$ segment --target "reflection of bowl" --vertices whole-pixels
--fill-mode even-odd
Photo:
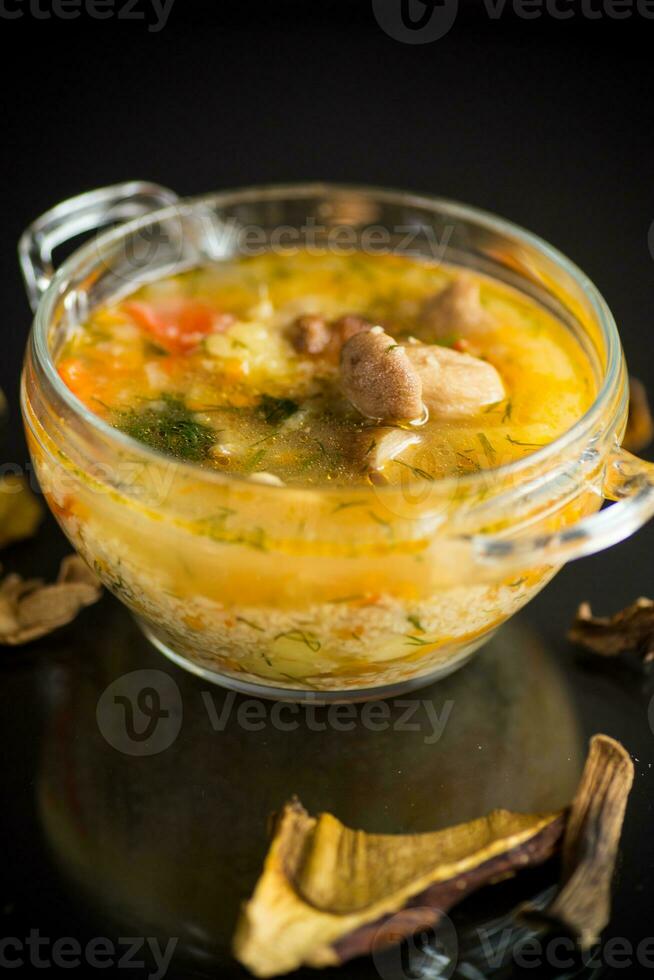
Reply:
[[[564,561],[606,546],[634,531],[654,510],[652,467],[617,449],[626,418],[627,390],[625,367],[614,322],[598,292],[574,266],[540,240],[503,221],[452,203],[391,192],[320,185],[230,192],[168,207],[101,236],[69,259],[50,283],[49,250],[68,235],[171,201],[173,196],[147,184],[99,191],[67,203],[40,219],[22,240],[23,263],[37,312],[24,374],[23,409],[33,460],[51,506],[71,540],[108,585],[138,616],[156,646],[192,671],[241,691],[297,699],[319,691],[325,700],[354,699],[416,687],[451,671],[546,583]],[[294,244],[306,244],[309,233],[329,248],[329,232],[344,224],[361,248],[373,227],[386,233],[387,246],[430,256],[437,241],[438,258],[478,268],[541,301],[576,334],[594,367],[600,392],[592,408],[560,439],[518,462],[461,478],[405,487],[300,490],[266,485],[176,462],[138,444],[87,411],[57,376],[53,360],[65,334],[95,306],[123,296],[147,280],[247,250],[253,226],[268,248],[278,241],[280,229],[291,229]],[[596,516],[603,495],[631,498]]]
[[[417,695],[363,706],[303,707],[254,701],[212,688],[203,690],[196,680],[176,671],[166,676],[179,686],[184,713],[180,734],[169,749],[145,758],[122,754],[103,741],[95,715],[102,692],[137,661],[155,686],[161,676],[157,661],[116,606],[113,619],[105,624],[96,656],[49,670],[43,686],[50,708],[38,780],[41,820],[58,866],[102,922],[111,917],[120,935],[178,936],[182,946],[226,962],[230,937],[241,901],[249,894],[259,872],[266,846],[266,817],[296,792],[311,811],[330,810],[350,826],[381,832],[426,831],[474,818],[499,805],[522,811],[558,809],[572,798],[583,759],[583,746],[567,686],[535,635],[511,624],[468,669]],[[215,720],[232,706],[222,731],[212,728],[207,703]],[[425,705],[445,723],[437,739]],[[140,688],[129,692],[135,704]],[[249,724],[238,724],[247,710]]]

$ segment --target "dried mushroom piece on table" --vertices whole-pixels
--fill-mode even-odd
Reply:
[[[96,602],[101,594],[101,586],[98,580],[78,555],[70,555],[62,560],[56,583],[46,584],[40,579],[23,580],[18,574],[9,574],[0,584],[0,645],[20,645],[39,638],[72,621],[81,609]]]
[[[527,918],[561,928],[575,937],[581,950],[590,949],[610,920],[611,886],[627,801],[633,781],[634,767],[629,755],[621,744],[605,735],[596,735],[592,740],[583,775],[568,817],[562,851],[563,867],[562,886],[551,904],[542,912],[529,914]]]
[[[654,660],[654,601],[641,597],[629,606],[610,617],[593,616],[589,603],[583,603],[578,610],[575,621],[567,634],[570,640],[584,649],[604,657],[613,657],[626,652],[633,652],[639,655],[645,664]]]
[[[632,376],[630,380],[630,397],[628,422],[622,446],[630,452],[638,452],[647,447],[654,437],[654,423],[645,386],[636,378]]]
[[[284,807],[255,892],[243,911],[234,940],[235,957],[253,973],[260,977],[280,975],[304,965],[319,967],[338,964],[370,951],[381,924],[390,915],[398,915],[394,936],[411,934],[424,925],[437,923],[439,916],[480,886],[506,877],[527,866],[542,863],[556,851],[564,829],[564,814],[516,814],[500,810],[471,822],[435,832],[405,836],[368,834],[347,828],[329,813],[312,818],[297,800]],[[420,906],[422,919],[415,907]]]
[[[608,922],[610,911],[610,888],[627,799],[633,779],[633,765],[623,746],[605,735],[594,736],[577,793],[569,811],[528,815],[499,810],[477,820],[432,833],[401,836],[368,834],[347,828],[329,813],[312,818],[297,800],[287,804],[279,818],[262,874],[249,901],[244,906],[233,943],[236,958],[258,977],[278,976],[302,966],[327,967],[379,949],[390,938],[393,944],[427,926],[435,926],[443,914],[477,888],[499,881],[527,867],[540,864],[562,849],[563,864],[562,885],[546,912],[525,909],[522,913],[540,927],[562,926],[576,937],[582,950],[588,947]],[[381,927],[392,917],[392,935]]]
[[[0,478],[0,548],[32,536],[36,531],[43,515],[42,507],[30,489],[26,480],[22,476],[7,474]]]

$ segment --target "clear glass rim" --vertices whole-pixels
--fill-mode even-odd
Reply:
[[[90,410],[79,400],[60,377],[48,346],[49,325],[54,305],[81,266],[96,258],[99,251],[142,228],[185,211],[247,202],[326,196],[337,193],[357,194],[375,201],[436,211],[441,215],[464,221],[514,240],[543,254],[559,267],[581,288],[590,304],[606,348],[605,374],[593,403],[574,424],[552,442],[520,459],[464,476],[435,478],[435,487],[466,486],[472,490],[490,476],[512,479],[524,471],[544,464],[589,434],[616,393],[621,376],[622,350],[616,323],[603,296],[588,276],[561,252],[542,238],[514,223],[484,210],[445,198],[374,186],[325,182],[310,182],[251,186],[180,199],[176,204],[154,210],[103,233],[77,250],[60,266],[42,297],[33,321],[33,348],[37,363],[56,394],[73,414],[120,451],[139,455],[158,465],[176,466],[197,480],[279,494],[291,492],[315,495],[347,493],[368,495],[391,494],[398,489],[394,486],[326,486],[266,485],[245,474],[222,473],[191,462],[175,459],[140,443],[112,426]]]

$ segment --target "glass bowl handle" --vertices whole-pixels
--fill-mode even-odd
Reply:
[[[603,497],[617,502],[565,529],[539,535],[472,535],[471,540],[476,561],[489,567],[506,566],[507,569],[545,564],[559,565],[574,559],[593,554],[620,542],[632,534],[654,515],[654,464],[638,458],[618,447],[607,460],[602,489]]]
[[[42,215],[29,226],[20,238],[18,249],[21,267],[31,308],[35,312],[42,296],[53,278],[55,270],[52,259],[54,249],[79,235],[141,216],[153,210],[175,204],[179,199],[173,191],[150,182],[131,181],[91,191],[64,201]]]

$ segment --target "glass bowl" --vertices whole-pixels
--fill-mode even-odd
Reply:
[[[35,318],[27,350],[22,385],[22,409],[32,459],[47,502],[72,543],[106,585],[134,613],[149,639],[174,662],[208,680],[241,692],[294,701],[348,701],[387,696],[428,683],[455,670],[569,560],[603,549],[630,535],[654,513],[654,467],[620,449],[628,408],[628,377],[615,323],[602,297],[586,276],[545,242],[506,221],[457,203],[395,191],[321,184],[250,188],[179,201],[172,192],[151,184],[136,182],[94,191],[58,205],[27,229],[18,249]],[[595,372],[598,394],[591,408],[560,438],[523,459],[463,477],[429,482],[411,477],[400,486],[300,488],[272,486],[178,462],[137,443],[88,411],[59,378],[54,361],[66,334],[98,305],[118,300],[147,282],[203,264],[267,249],[298,249],[393,251],[468,267],[499,279],[544,305],[578,338]],[[72,254],[55,274],[51,252],[77,235],[108,227]],[[616,502],[598,514],[605,498]]]

